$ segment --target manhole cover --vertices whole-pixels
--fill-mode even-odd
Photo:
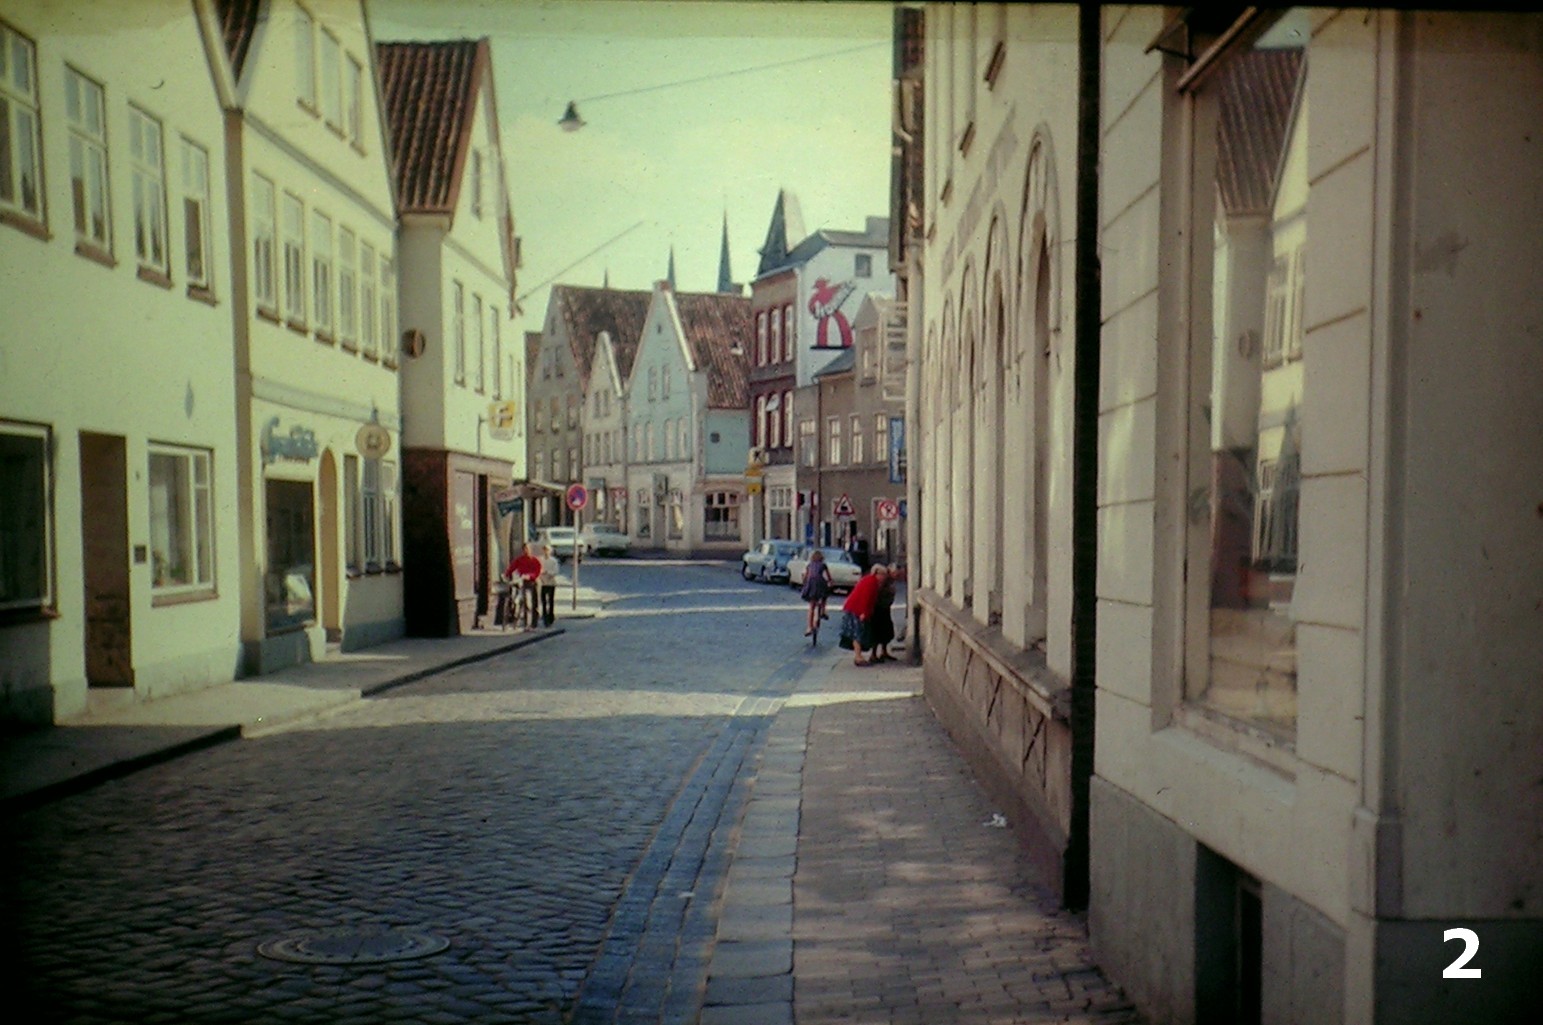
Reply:
[[[436,954],[448,948],[449,940],[428,933],[399,929],[349,927],[318,931],[277,938],[260,944],[257,949],[259,954],[270,959],[297,963],[341,965],[382,963],[419,958]]]

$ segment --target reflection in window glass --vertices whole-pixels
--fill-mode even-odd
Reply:
[[[1198,124],[1214,126],[1214,154],[1200,154],[1196,168],[1214,167],[1216,205],[1211,230],[1195,234],[1215,239],[1211,258],[1193,270],[1211,277],[1212,335],[1195,353],[1209,363],[1211,385],[1191,413],[1208,424],[1209,450],[1191,513],[1208,519],[1203,555],[1210,569],[1191,578],[1209,582],[1203,611],[1205,659],[1189,658],[1187,697],[1209,709],[1287,739],[1294,735],[1296,716],[1296,647],[1293,602],[1297,566],[1303,396],[1302,293],[1306,246],[1306,178],[1305,29],[1298,11],[1287,15],[1250,50],[1229,61],[1194,99]]]
[[[152,587],[159,590],[212,587],[213,583],[212,538],[212,504],[210,494],[210,456],[208,452],[157,448],[151,451],[149,461],[150,522]]]

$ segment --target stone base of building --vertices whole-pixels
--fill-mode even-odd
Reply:
[[[938,719],[952,737],[988,795],[998,804],[1058,898],[1065,893],[1067,848],[1070,820],[1070,769],[1071,735],[1066,685],[1055,680],[1039,654],[1019,651],[1002,641],[999,630],[982,626],[934,592],[923,591],[917,595],[920,644],[924,652],[924,694]]]
[[[1322,914],[1267,881],[1253,880],[1163,815],[1096,775],[1091,782],[1090,824],[1091,870],[1089,929],[1097,962],[1153,1024],[1228,1022],[1239,1019],[1238,1001],[1257,1001],[1262,1021],[1277,1025],[1335,1025],[1345,1020],[1346,941],[1344,932]],[[1418,1016],[1381,1018],[1377,1020],[1408,1022],[1434,1020]],[[1257,981],[1244,981],[1250,965],[1256,966]]]

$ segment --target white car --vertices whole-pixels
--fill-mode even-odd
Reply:
[[[630,553],[631,539],[621,527],[611,523],[597,522],[584,527],[579,535],[586,555],[592,554],[625,556]]]
[[[573,527],[555,526],[541,529],[537,534],[533,543],[537,546],[547,545],[551,547],[554,555],[560,560],[571,558],[574,554],[576,547],[585,543],[576,537],[576,532]],[[587,555],[587,549],[580,549]],[[535,554],[540,555],[539,547]]]
[[[833,588],[839,590],[850,590],[862,576],[862,569],[845,549],[838,547],[820,547],[825,562],[830,572]],[[801,588],[804,582],[807,567],[815,547],[805,547],[798,554],[788,561],[788,583],[795,588]]]

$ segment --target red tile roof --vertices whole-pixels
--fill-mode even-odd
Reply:
[[[376,44],[377,65],[384,113],[390,137],[392,166],[400,212],[452,213],[456,206],[480,86],[488,74],[489,48],[487,39],[434,42],[385,42]]]
[[[566,325],[571,346],[583,381],[588,382],[600,332],[605,330],[610,335],[619,374],[624,381],[629,377],[643,329],[650,298],[648,291],[628,291],[569,285],[553,285],[549,302],[555,306],[557,314]]]
[[[1290,121],[1303,67],[1302,49],[1261,49],[1250,51],[1228,65],[1220,81],[1220,115],[1218,132],[1217,177],[1220,198],[1228,214],[1267,211],[1273,202],[1275,182],[1290,126]]]
[[[685,294],[676,293],[675,301],[683,329],[699,369],[708,373],[708,408],[745,409],[748,405],[747,373],[752,331],[750,298],[719,293]]]
[[[225,46],[231,62],[234,77],[239,81],[246,58],[249,52],[264,0],[215,0],[215,6]]]

